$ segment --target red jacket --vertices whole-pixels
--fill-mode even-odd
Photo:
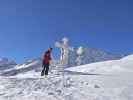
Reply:
[[[44,54],[43,60],[43,64],[49,64],[51,59],[51,53],[52,52],[48,51]]]

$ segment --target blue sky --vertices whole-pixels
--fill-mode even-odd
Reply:
[[[41,56],[42,52],[48,48],[49,46],[53,46],[54,42],[59,40],[64,36],[70,38],[70,46],[77,46],[82,45],[88,47],[92,47],[115,53],[133,53],[133,5],[133,0],[0,0],[0,57],[6,57],[11,58],[15,60],[19,63],[21,63],[27,59],[33,58]],[[54,51],[54,55],[58,55],[55,49]]]

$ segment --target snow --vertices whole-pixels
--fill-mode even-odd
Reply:
[[[80,56],[82,56],[82,60],[80,61],[82,65],[83,63],[83,65],[86,64],[102,61],[113,60],[117,60],[122,58],[124,55],[121,55],[109,53],[108,52],[93,48],[88,48],[84,47],[84,49],[82,46],[78,48],[73,48],[73,50],[69,51],[69,64],[68,64],[70,67],[79,65],[77,62],[77,57],[78,59],[79,55],[80,54],[77,54],[77,50],[78,52],[79,53],[82,53]],[[82,49],[78,49],[81,48],[82,47]],[[82,50],[83,48],[83,52]]]
[[[133,60],[133,54],[131,55],[130,55],[126,57],[125,57],[121,60]]]
[[[133,100],[133,77],[129,77],[133,75],[133,60],[132,55],[126,57],[119,60],[113,60],[94,63],[78,66],[73,67],[65,69],[65,86],[62,85],[63,81],[62,76],[61,74],[57,74],[51,73],[53,69],[51,65],[51,71],[48,77],[47,78],[41,77],[40,76],[41,66],[39,61],[33,61],[25,64],[14,66],[12,69],[8,70],[3,71],[5,72],[0,71],[0,100],[21,100],[19,99],[27,100],[31,99],[32,100]],[[17,72],[18,73],[12,75],[13,72]]]
[[[80,46],[77,51],[78,56],[79,55],[82,55],[83,51],[83,47]]]
[[[10,60],[7,58],[3,58],[5,57],[1,58],[0,59],[0,66],[6,65],[10,65],[8,64],[12,65],[16,65],[15,61],[11,60]]]
[[[133,59],[132,54],[131,56],[125,57],[119,60],[113,60],[101,62],[94,63],[80,66],[69,68],[65,70],[72,71],[80,72],[89,73],[93,73],[98,74],[105,73],[109,73],[124,72],[133,72],[133,65],[132,67],[133,63]],[[132,61],[131,59],[132,57]]]

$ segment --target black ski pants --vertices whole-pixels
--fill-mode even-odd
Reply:
[[[48,75],[49,68],[49,64],[44,64],[42,65],[43,69],[41,73],[41,76],[43,76],[45,75],[43,74]]]

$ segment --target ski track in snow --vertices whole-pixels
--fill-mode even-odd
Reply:
[[[22,79],[16,78],[2,78],[1,76],[0,89],[0,100],[16,100],[20,99],[27,100],[31,99],[32,100],[133,100],[132,89],[133,91],[133,79],[127,79],[128,77],[128,74],[126,73],[120,73],[124,75],[121,76],[115,76],[89,75],[66,75],[65,79],[67,80],[66,85],[65,87],[62,87],[62,81],[61,77],[57,77],[41,78],[20,78]],[[126,78],[122,77],[125,76],[127,74]],[[131,75],[133,75],[132,72]]]

